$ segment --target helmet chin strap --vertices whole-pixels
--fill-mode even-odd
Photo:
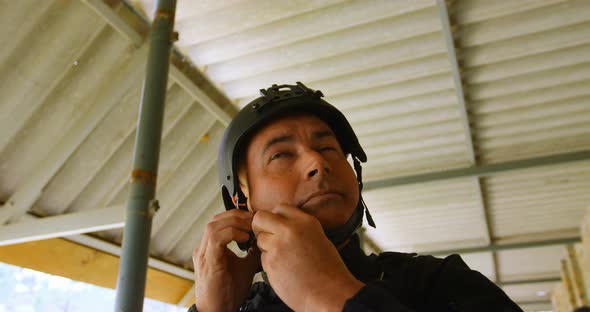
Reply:
[[[324,231],[329,240],[337,247],[344,243],[348,239],[352,236],[357,229],[361,227],[362,223],[363,213],[363,209],[359,199],[359,203],[357,207],[354,211],[352,215],[347,222],[343,225],[337,228],[329,230]]]
[[[343,225],[335,229],[329,230],[325,230],[325,233],[328,238],[335,246],[339,246],[352,236],[357,229],[361,227],[362,223],[363,213],[364,210],[368,224],[374,228],[376,228],[374,221],[363,199],[361,194],[363,186],[362,179],[362,168],[359,160],[353,156],[354,168],[356,172],[358,185],[359,185],[359,201],[355,210],[347,222]]]

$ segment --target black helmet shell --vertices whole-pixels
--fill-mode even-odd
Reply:
[[[329,125],[335,134],[345,154],[350,154],[362,162],[366,162],[367,158],[351,126],[343,114],[336,108],[322,99],[323,95],[320,91],[311,90],[298,81],[296,85],[274,85],[267,89],[260,90],[262,96],[254,100],[241,109],[228,126],[221,141],[218,159],[219,178],[222,189],[222,195],[226,209],[236,208],[235,196],[239,191],[239,183],[237,175],[238,158],[244,156],[238,154],[251,135],[262,126],[273,120],[291,113],[297,113],[301,112],[313,114],[321,119]]]

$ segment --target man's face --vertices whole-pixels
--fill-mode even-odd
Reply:
[[[276,205],[283,204],[295,206],[316,217],[325,229],[331,229],[343,225],[351,216],[359,201],[359,192],[356,177],[334,134],[328,125],[315,116],[301,114],[278,119],[265,126],[253,136],[247,148],[245,167],[245,182],[243,168],[240,177],[243,191],[248,198],[249,209],[271,211]]]

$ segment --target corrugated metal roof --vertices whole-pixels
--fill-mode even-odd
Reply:
[[[485,244],[486,236],[485,224],[482,212],[478,207],[477,193],[472,179],[467,178],[439,183],[432,182],[419,185],[413,185],[366,191],[363,196],[377,224],[377,229],[368,228],[367,234],[385,250],[416,251],[423,251],[437,249],[443,249],[451,245],[459,245],[463,247]]]
[[[577,0],[517,1],[454,1],[448,4],[452,32],[459,69],[452,68],[440,9],[435,1],[267,1],[182,1],[177,14],[178,47],[204,75],[177,59],[169,81],[157,194],[162,207],[154,219],[151,255],[189,269],[192,250],[198,243],[207,220],[223,208],[216,188],[215,165],[218,142],[229,117],[226,95],[238,109],[256,96],[259,89],[269,85],[301,81],[324,92],[327,100],[342,110],[354,127],[370,159],[363,169],[365,182],[590,149],[590,13],[590,2]],[[27,210],[38,216],[51,216],[125,205],[141,84],[145,63],[145,24],[126,5],[116,1],[23,1],[0,2],[0,79],[0,201],[6,203],[0,211],[0,220],[17,221]],[[589,161],[534,168],[480,178],[468,177],[369,190],[363,194],[379,227],[366,233],[381,249],[404,251],[427,251],[485,245],[491,242],[526,241],[574,234],[589,200]],[[511,279],[556,274],[560,266],[555,257],[558,246],[464,255],[467,263],[491,278]],[[512,295],[525,301],[532,298],[528,286],[511,285],[503,287]],[[465,112],[456,92],[454,74],[459,72],[465,99]],[[120,229],[94,234],[119,245]],[[151,16],[152,0],[130,1]]]
[[[479,272],[491,280],[495,280],[496,274],[493,257],[492,253],[488,252],[483,253],[473,253],[461,255],[461,256],[464,261],[471,269]]]
[[[574,230],[580,226],[580,222],[590,201],[590,162],[581,162],[575,164],[545,167],[543,170],[531,169],[493,177],[486,179],[487,193],[493,224],[493,231],[497,239],[508,238],[520,235]]]
[[[519,285],[511,285],[503,286],[502,289],[512,298],[519,298],[524,302],[529,302],[528,304],[520,305],[524,311],[551,311],[552,307],[550,303],[550,296],[555,286],[555,282],[546,282],[544,283],[535,283]]]
[[[538,247],[523,249],[506,250],[498,252],[498,264],[500,277],[505,281],[546,278],[559,276],[560,268],[560,262],[566,255],[564,246],[549,246],[547,247]]]
[[[460,29],[457,39],[460,43],[469,101],[479,154],[482,162],[498,162],[514,159],[550,154],[556,151],[569,151],[587,149],[590,145],[589,133],[590,109],[586,90],[580,91],[590,77],[588,36],[590,31],[588,14],[590,7],[588,1],[545,1],[536,3],[537,7],[499,17],[477,19],[476,15],[468,16],[462,10],[462,6],[458,5],[456,16]],[[467,1],[459,3],[470,5]]]

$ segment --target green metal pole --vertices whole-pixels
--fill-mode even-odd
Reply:
[[[117,290],[115,311],[142,311],[143,306],[149,249],[151,226],[153,216],[158,207],[155,195],[160,147],[170,55],[173,38],[174,19],[176,6],[176,0],[158,0],[156,12],[151,30],[147,63],[146,76],[143,86],[133,158],[133,170],[131,174],[130,189],[127,208],[119,272],[117,282]]]

